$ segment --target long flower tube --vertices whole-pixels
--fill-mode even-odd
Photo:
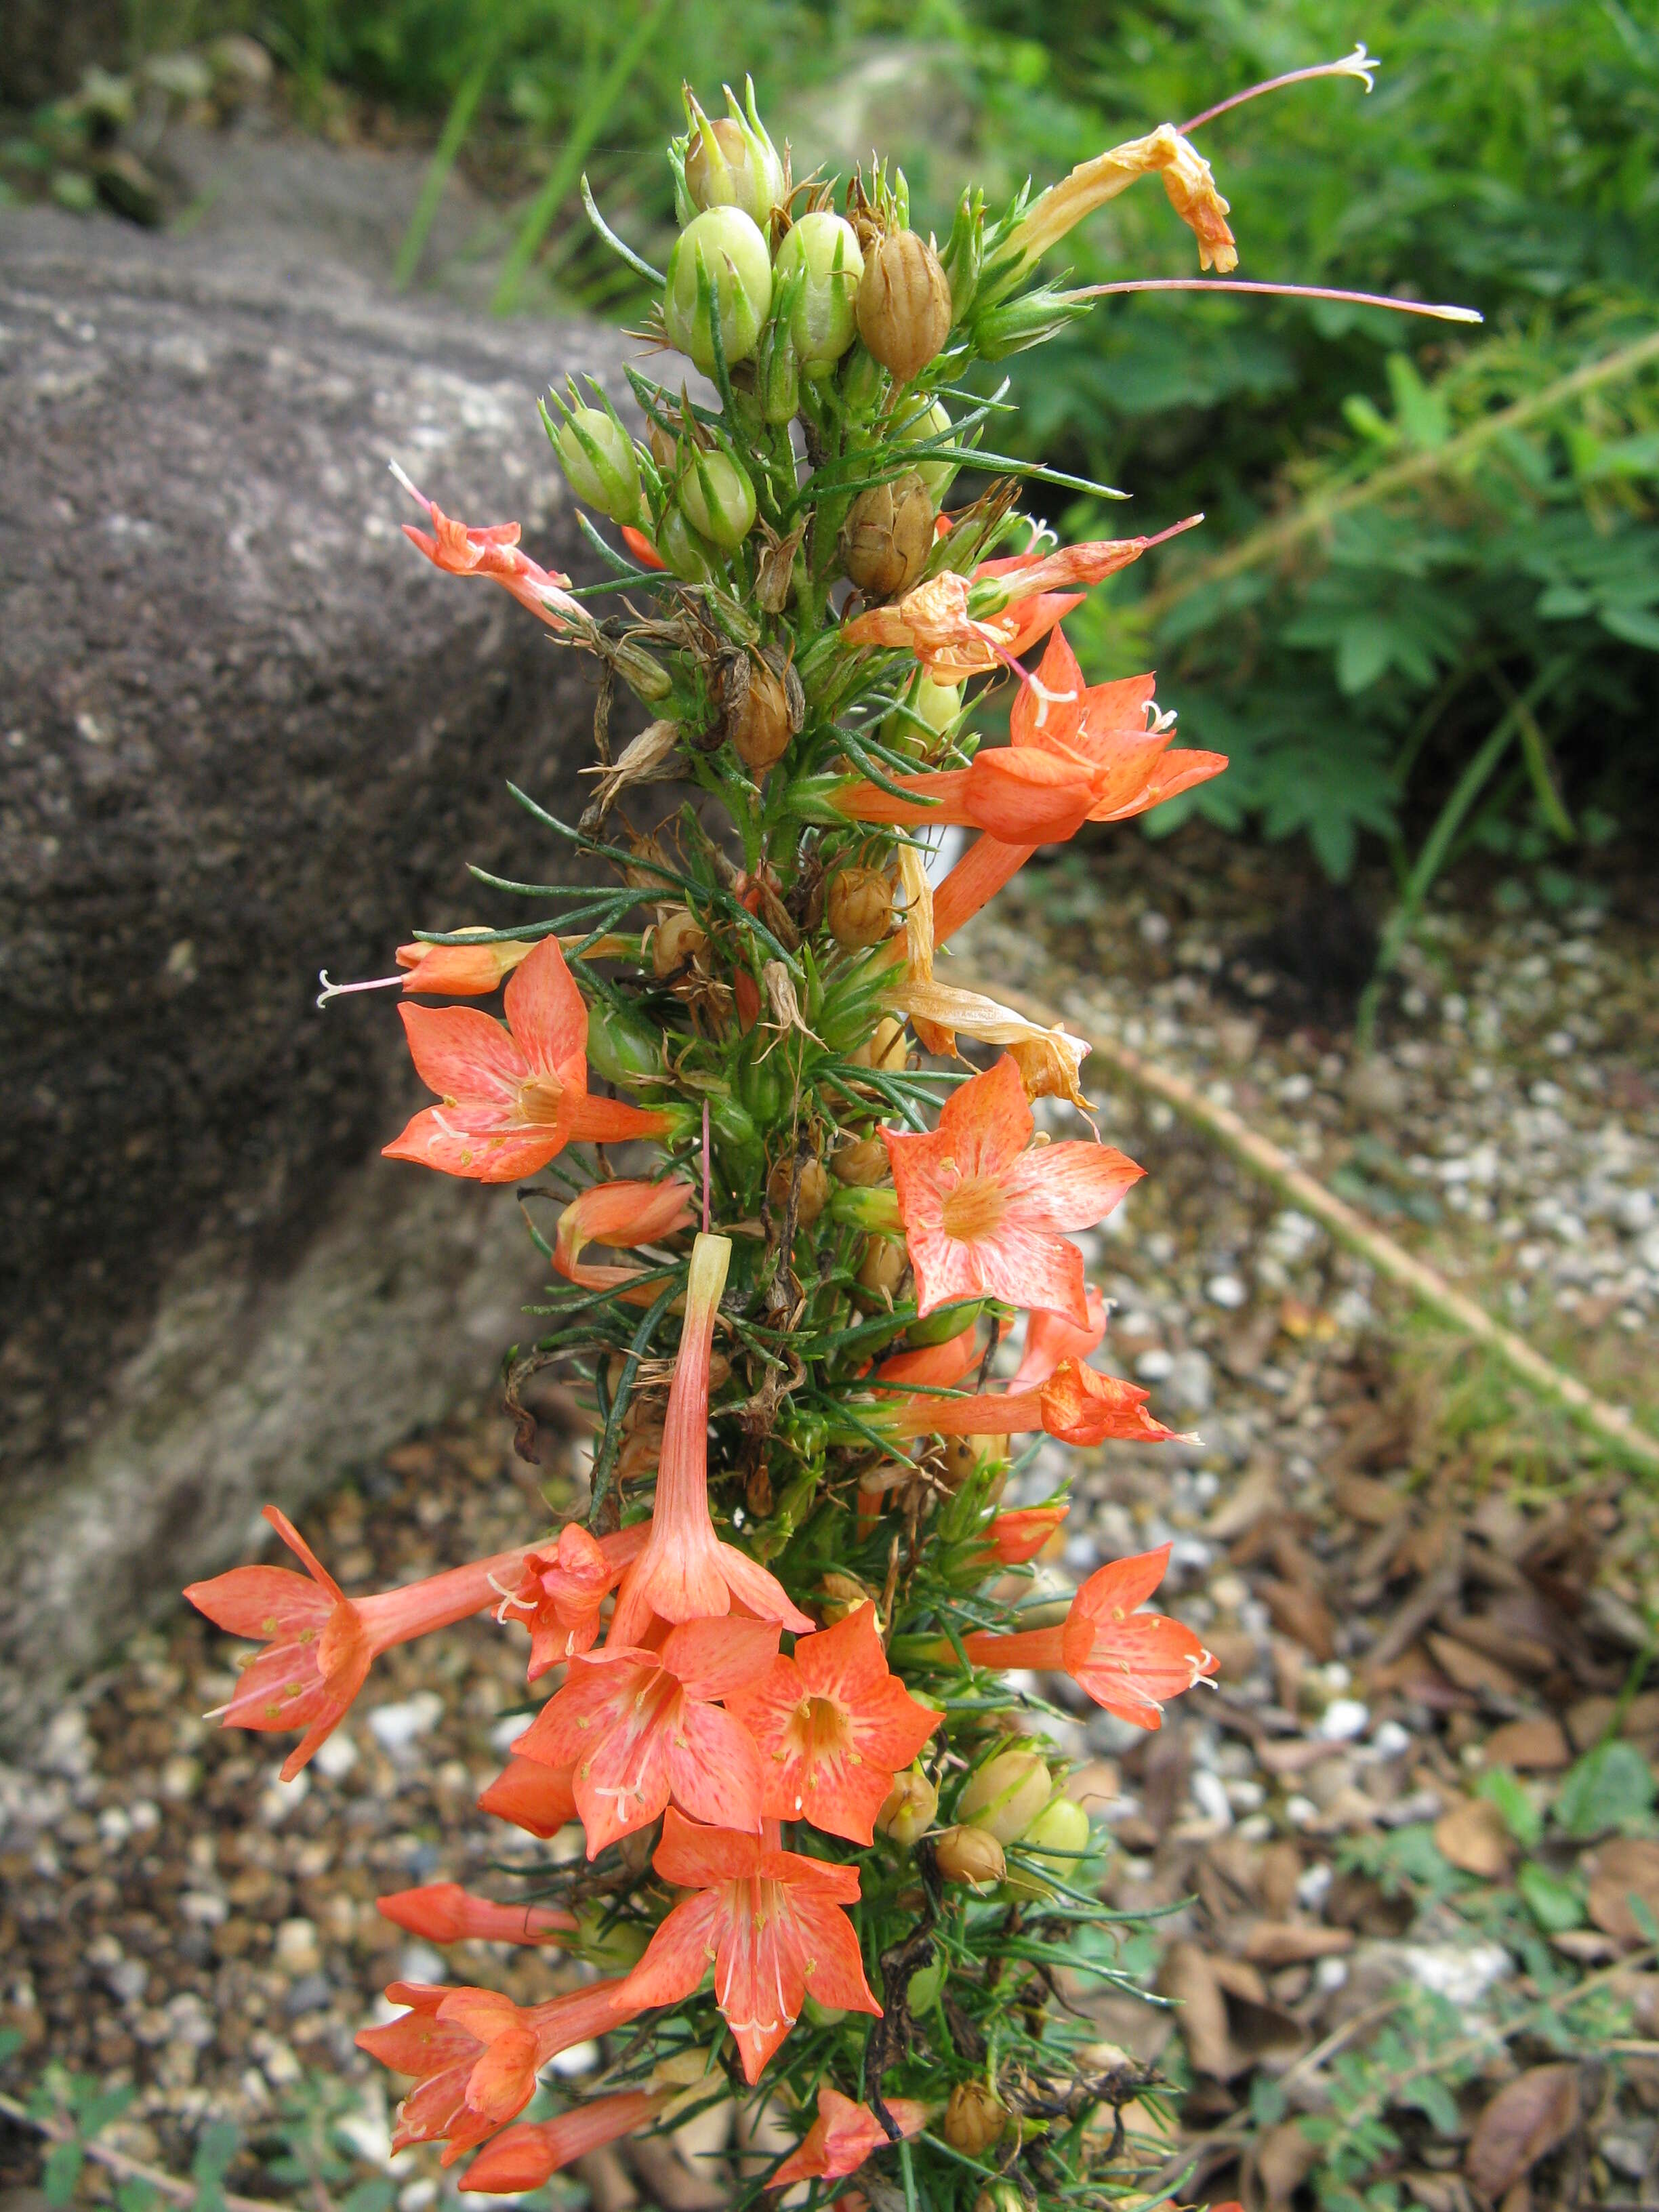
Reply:
[[[614,1181],[591,1186],[562,1211],[555,1239],[554,1266],[562,1275],[584,1287],[602,1290],[621,1288],[630,1284],[642,1270],[583,1261],[581,1255],[589,1242],[612,1247],[631,1247],[651,1243],[687,1227],[694,1218],[695,1195],[690,1185],[673,1177],[661,1182]],[[630,1300],[635,1302],[642,1293],[634,1291]]]
[[[1174,211],[1193,230],[1198,244],[1200,268],[1225,274],[1238,265],[1237,245],[1225,219],[1230,207],[1217,189],[1209,163],[1174,125],[1165,123],[1152,132],[1105,151],[1075,167],[1069,175],[1038,196],[1010,234],[999,257],[1000,293],[1012,289],[1052,246],[1092,212],[1148,173],[1160,174]]]
[[[506,1025],[476,1008],[398,1006],[416,1069],[442,1103],[417,1113],[384,1154],[484,1182],[515,1182],[535,1173],[573,1141],[611,1142],[667,1135],[673,1124],[668,1115],[587,1093],[587,1010],[556,940],[542,939],[510,977],[505,994]]]
[[[655,2091],[629,2090],[597,2098],[545,2121],[521,2123],[504,2130],[475,2159],[459,2185],[461,2192],[520,2195],[537,2188],[578,2159],[644,2130],[675,2100],[674,2090]]]
[[[838,2179],[857,2172],[873,2153],[890,2145],[888,2132],[867,2105],[848,2099],[826,2083],[818,2087],[816,2118],[803,2140],[768,2179],[765,2187],[771,2191],[812,2179]],[[920,2100],[896,2097],[885,2100],[885,2109],[902,2137],[908,2138],[921,2132],[930,2117],[930,2107]]]
[[[1079,1588],[1061,1626],[1011,1633],[976,1632],[962,1639],[965,1656],[975,1665],[1066,1673],[1097,1704],[1118,1717],[1150,1730],[1160,1727],[1164,1704],[1215,1674],[1218,1662],[1190,1629],[1172,1619],[1137,1610],[1160,1584],[1167,1567],[1170,1547],[1167,1543],[1156,1550],[1103,1565]]]
[[[231,1635],[262,1642],[264,1647],[241,1674],[234,1697],[217,1711],[225,1727],[264,1731],[304,1729],[302,1741],[283,1763],[282,1778],[291,1781],[331,1734],[362,1686],[374,1660],[392,1647],[470,1618],[499,1601],[502,1580],[518,1576],[526,1555],[525,1547],[475,1561],[433,1577],[363,1598],[349,1599],[285,1516],[268,1504],[263,1516],[305,1567],[304,1576],[276,1566],[248,1565],[189,1586],[183,1594],[198,1609]]]
[[[451,1881],[411,1888],[377,1898],[376,1907],[383,1917],[428,1942],[445,1944],[475,1940],[532,1946],[556,1943],[579,1925],[568,1911],[537,1905],[506,1905],[477,1897]]]
[[[793,1604],[777,1579],[746,1554],[717,1538],[709,1510],[707,1480],[709,1368],[714,1321],[731,1261],[731,1240],[705,1232],[695,1239],[689,1272],[681,1341],[671,1387],[650,1532],[645,1548],[623,1579],[608,1640],[617,1646],[641,1644],[654,1615],[675,1623],[724,1616],[737,1601],[757,1618],[797,1632],[810,1631],[815,1624]]]
[[[1149,1392],[1119,1378],[1103,1375],[1073,1358],[1067,1358],[1039,1386],[1024,1389],[934,1396],[921,1394],[876,1403],[863,1411],[868,1425],[896,1442],[928,1435],[945,1437],[1022,1434],[1042,1431],[1060,1442],[1088,1448],[1109,1441],[1159,1443],[1184,1440],[1145,1412]]]

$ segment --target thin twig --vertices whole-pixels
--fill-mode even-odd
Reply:
[[[1407,1290],[1438,1317],[1493,1352],[1527,1387],[1562,1407],[1573,1419],[1645,1471],[1659,1473],[1659,1441],[1622,1408],[1611,1404],[1507,1328],[1302,1169],[1282,1149],[1249,1127],[1237,1112],[1205,1098],[1188,1079],[1144,1057],[1105,1031],[1073,1021],[1071,1025],[1107,1067],[1138,1090],[1162,1101],[1382,1275]],[[1046,1028],[1061,1018],[1040,1001],[998,982],[996,996]],[[970,976],[964,979],[971,988],[988,988]]]
[[[72,2125],[32,2112],[27,2106],[7,2094],[0,2094],[0,2114],[18,2124],[33,2129],[54,2144],[78,2142],[84,2156],[123,2178],[142,2180],[180,2206],[194,2206],[202,2186],[168,2173],[95,2140],[80,2142]],[[222,2190],[217,2193],[227,2212],[283,2212],[283,2200],[252,2198]]]

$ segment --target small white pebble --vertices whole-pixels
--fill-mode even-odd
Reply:
[[[1373,1734],[1371,1741],[1374,1750],[1384,1759],[1392,1759],[1404,1755],[1412,1747],[1413,1739],[1409,1732],[1397,1720],[1389,1719],[1380,1723]]]
[[[1364,1734],[1370,1717],[1369,1707],[1359,1700],[1337,1697],[1327,1706],[1316,1726],[1316,1734],[1323,1741],[1336,1742],[1353,1741]]]
[[[343,1730],[338,1730],[325,1740],[314,1754],[313,1764],[325,1778],[331,1781],[340,1781],[351,1772],[358,1762],[359,1752],[350,1735]]]
[[[1194,1805],[1206,1819],[1224,1827],[1231,1827],[1233,1818],[1233,1809],[1225,1784],[1218,1776],[1206,1769],[1194,1773],[1190,1784],[1190,1793]]]
[[[1285,1815],[1292,1826],[1300,1828],[1308,1826],[1317,1816],[1318,1808],[1310,1798],[1300,1794],[1295,1794],[1286,1798],[1284,1808]]]
[[[1348,1978],[1349,1969],[1347,1960],[1334,1956],[1322,1959],[1315,1963],[1314,1976],[1316,1987],[1326,1992],[1335,1991],[1344,1987]]]
[[[1334,1874],[1332,1868],[1326,1863],[1316,1863],[1306,1868],[1298,1878],[1296,1887],[1297,1899],[1306,1910],[1316,1911],[1322,1905],[1333,1884]]]
[[[1208,1279],[1205,1286],[1205,1296],[1212,1303],[1226,1310],[1237,1310],[1248,1301],[1248,1288],[1237,1275],[1231,1273],[1220,1273]]]
[[[368,1727],[384,1749],[392,1753],[410,1748],[418,1739],[431,1732],[444,1714],[444,1701],[436,1692],[422,1690],[405,1700],[380,1705],[368,1714]]]
[[[1140,1354],[1135,1361],[1135,1373],[1141,1382],[1156,1384],[1167,1379],[1175,1366],[1175,1356],[1166,1350],[1154,1347]]]

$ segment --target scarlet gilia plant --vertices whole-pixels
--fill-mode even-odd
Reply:
[[[1047,473],[986,450],[1007,401],[973,370],[1054,334],[1090,300],[1037,281],[1038,264],[1079,220],[1141,176],[1158,175],[1218,283],[1238,260],[1224,203],[1192,138],[1165,124],[992,218],[969,191],[944,248],[911,228],[902,171],[795,182],[748,95],[714,120],[687,91],[687,133],[670,146],[683,225],[646,337],[701,372],[629,370],[629,419],[605,392],[550,393],[542,418],[608,578],[578,588],[524,551],[516,524],[463,525],[398,474],[423,511],[410,538],[439,570],[501,584],[563,646],[601,665],[593,787],[576,822],[514,793],[573,863],[568,889],[478,880],[516,909],[396,948],[399,1012],[428,1103],[386,1148],[389,1159],[485,1183],[514,1183],[550,1275],[535,1340],[508,1357],[507,1401],[534,1455],[521,1386],[550,1366],[585,1390],[594,1419],[591,1487],[581,1517],[405,1589],[349,1597],[280,1515],[270,1516],[306,1571],[249,1565],[191,1589],[192,1601],[253,1650],[225,1725],[301,1731],[293,1774],[341,1720],[379,1651],[478,1613],[528,1637],[527,1677],[543,1699],[480,1808],[537,1838],[581,1827],[508,1898],[439,1883],[381,1899],[386,1916],[431,1942],[507,1942],[542,1954],[547,1995],[529,2006],[465,1984],[392,1985],[400,2015],[359,2040],[409,2081],[397,2139],[478,2153],[463,2188],[521,2192],[594,2148],[725,2097],[764,2099],[795,2139],[757,2184],[912,2207],[1099,2205],[1145,2181],[1116,2109],[1144,2090],[1054,1981],[1136,1986],[1097,1906],[1097,1841],[1044,1729],[1043,1679],[1143,1729],[1216,1668],[1190,1628],[1145,1608],[1164,1579],[1168,1548],[1101,1567],[1063,1613],[1026,1607],[1030,1572],[1068,1510],[1049,1448],[1167,1442],[1139,1388],[1110,1373],[1106,1314],[1073,1237],[1109,1215],[1141,1174],[1082,1114],[1084,1043],[951,981],[946,942],[1041,848],[1145,812],[1225,767],[1218,754],[1176,746],[1151,674],[1088,684],[1060,627],[1086,592],[1199,518],[1156,514],[1147,533],[1066,547],[1018,506],[1019,479]],[[605,2057],[582,2092],[538,2083],[556,2054],[598,2038]],[[934,890],[928,833],[950,825],[975,838]],[[613,752],[611,707],[624,690],[646,710],[641,732]],[[664,820],[641,810],[667,779],[699,794]]]

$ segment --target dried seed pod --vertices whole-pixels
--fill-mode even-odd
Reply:
[[[933,1845],[939,1872],[945,1881],[980,1890],[994,1887],[1002,1881],[1006,1873],[1006,1859],[1002,1846],[994,1837],[980,1829],[959,1826],[947,1829]],[[946,2136],[957,2148],[968,2147],[950,2132],[950,2122],[947,2116]],[[994,2132],[975,2142],[974,2148],[978,2150],[1001,2131],[1000,2126]],[[952,2095],[951,2109],[954,2113],[961,2088]]]
[[[884,1017],[877,1024],[872,1035],[848,1056],[855,1065],[883,1071],[900,1072],[905,1067],[909,1052],[902,1023],[890,1017]]]
[[[877,1831],[905,1848],[912,1847],[928,1829],[937,1814],[939,1792],[918,1764],[894,1776],[893,1785],[875,1820]]]
[[[908,1248],[902,1238],[872,1235],[867,1240],[856,1275],[857,1285],[867,1301],[876,1306],[890,1304],[909,1265]]]
[[[872,1188],[890,1180],[890,1163],[885,1145],[879,1135],[872,1135],[842,1147],[832,1156],[830,1165],[836,1180],[853,1188]]]
[[[729,656],[720,669],[721,697],[725,710],[724,732],[744,766],[755,775],[763,775],[784,754],[799,724],[793,714],[787,683],[763,660],[738,652]]]
[[[708,1386],[711,1395],[718,1391],[730,1379],[732,1366],[729,1356],[715,1348],[710,1352],[708,1367]]]
[[[978,1472],[981,1463],[974,1439],[963,1437],[948,1439],[944,1443],[939,1479],[953,1492],[960,1489]]]
[[[900,230],[878,240],[867,250],[857,301],[858,330],[869,352],[902,383],[914,378],[943,348],[951,330],[952,309],[948,280],[933,246],[912,231]]]
[[[798,1227],[809,1227],[821,1217],[830,1196],[830,1179],[820,1161],[811,1158],[800,1164],[796,1199],[796,1219]],[[774,1216],[781,1219],[786,1210],[794,1172],[794,1162],[787,1157],[775,1163],[768,1179],[768,1203]]]
[[[623,1439],[617,1458],[616,1473],[617,1482],[626,1487],[655,1468],[660,1460],[665,1429],[659,1420],[634,1429]]]
[[[842,567],[851,580],[871,599],[886,600],[900,595],[917,580],[926,564],[933,540],[933,508],[920,473],[911,470],[893,482],[871,487],[854,500],[842,530],[838,548]]]
[[[652,941],[653,969],[659,981],[678,974],[704,949],[708,942],[707,933],[687,908],[670,908],[656,927]]]
[[[892,889],[884,874],[875,869],[848,866],[838,871],[829,882],[826,909],[830,929],[837,944],[847,949],[865,948],[881,942],[889,933],[892,913]]]
[[[1054,1786],[1048,1767],[1034,1753],[1011,1750],[994,1757],[969,1778],[956,1807],[960,1822],[992,1835],[1004,1846],[1019,1841],[1052,1798]]]
[[[951,2147],[970,2156],[978,2156],[991,2148],[1003,2134],[1010,2116],[1006,2107],[982,2082],[973,2081],[959,2083],[950,2096],[944,2123],[944,2135]]]

